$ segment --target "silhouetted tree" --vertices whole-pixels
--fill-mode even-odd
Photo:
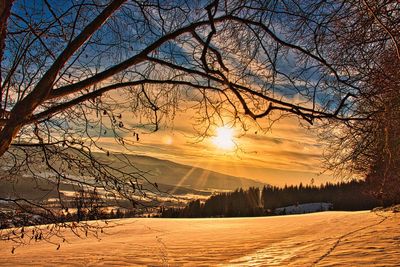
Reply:
[[[340,123],[334,120],[327,121],[322,127],[323,131],[322,136],[323,140],[327,141],[328,147],[325,154],[327,168],[334,171],[340,178],[352,178],[356,176],[366,179],[370,186],[369,191],[381,200],[382,204],[396,203],[400,202],[399,155],[399,128],[400,70],[400,3],[394,0],[378,1],[363,0],[359,1],[360,5],[352,5],[351,12],[354,20],[343,19],[338,21],[337,26],[333,28],[333,32],[339,32],[332,44],[333,52],[343,55],[336,57],[340,64],[347,62],[353,62],[353,72],[358,73],[361,78],[359,87],[356,93],[357,97],[349,107],[354,115],[365,119]]]

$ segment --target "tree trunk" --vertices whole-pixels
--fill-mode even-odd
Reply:
[[[102,25],[126,0],[114,0],[90,23],[86,26],[78,36],[71,42],[67,46],[54,62],[48,70],[42,77],[33,90],[22,100],[13,107],[11,111],[10,117],[0,132],[0,156],[2,156],[8,149],[12,141],[26,122],[32,115],[35,109],[45,100],[52,90],[53,84],[59,72],[72,55],[90,38],[93,33],[99,29]]]

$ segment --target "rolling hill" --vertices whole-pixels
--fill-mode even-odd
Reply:
[[[148,173],[147,177],[151,182],[155,182],[166,185],[177,186],[198,190],[234,190],[238,188],[259,187],[265,186],[263,183],[251,179],[240,177],[232,176],[201,168],[177,163],[167,160],[158,159],[153,157],[138,155],[126,155],[127,158],[139,169]],[[97,155],[104,158],[104,155]]]

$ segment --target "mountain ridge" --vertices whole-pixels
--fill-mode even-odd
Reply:
[[[249,178],[230,175],[225,174],[198,166],[194,166],[175,162],[170,160],[158,158],[146,155],[140,154],[113,153],[114,156],[123,155],[129,159],[137,169],[148,173],[148,178],[151,182],[155,182],[175,186],[179,186],[199,190],[234,190],[238,188],[261,187],[265,185],[265,184]],[[105,154],[100,153],[101,157]]]

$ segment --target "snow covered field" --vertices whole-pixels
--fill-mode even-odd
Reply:
[[[0,243],[0,266],[174,266],[400,266],[400,213],[395,213],[362,211],[364,212],[327,212],[299,215],[253,218],[187,219],[128,219],[116,221],[117,225],[102,235],[100,242],[94,238],[78,239],[67,233],[70,244],[63,243],[58,251],[56,246],[42,242],[19,248],[11,255],[11,243]]]

